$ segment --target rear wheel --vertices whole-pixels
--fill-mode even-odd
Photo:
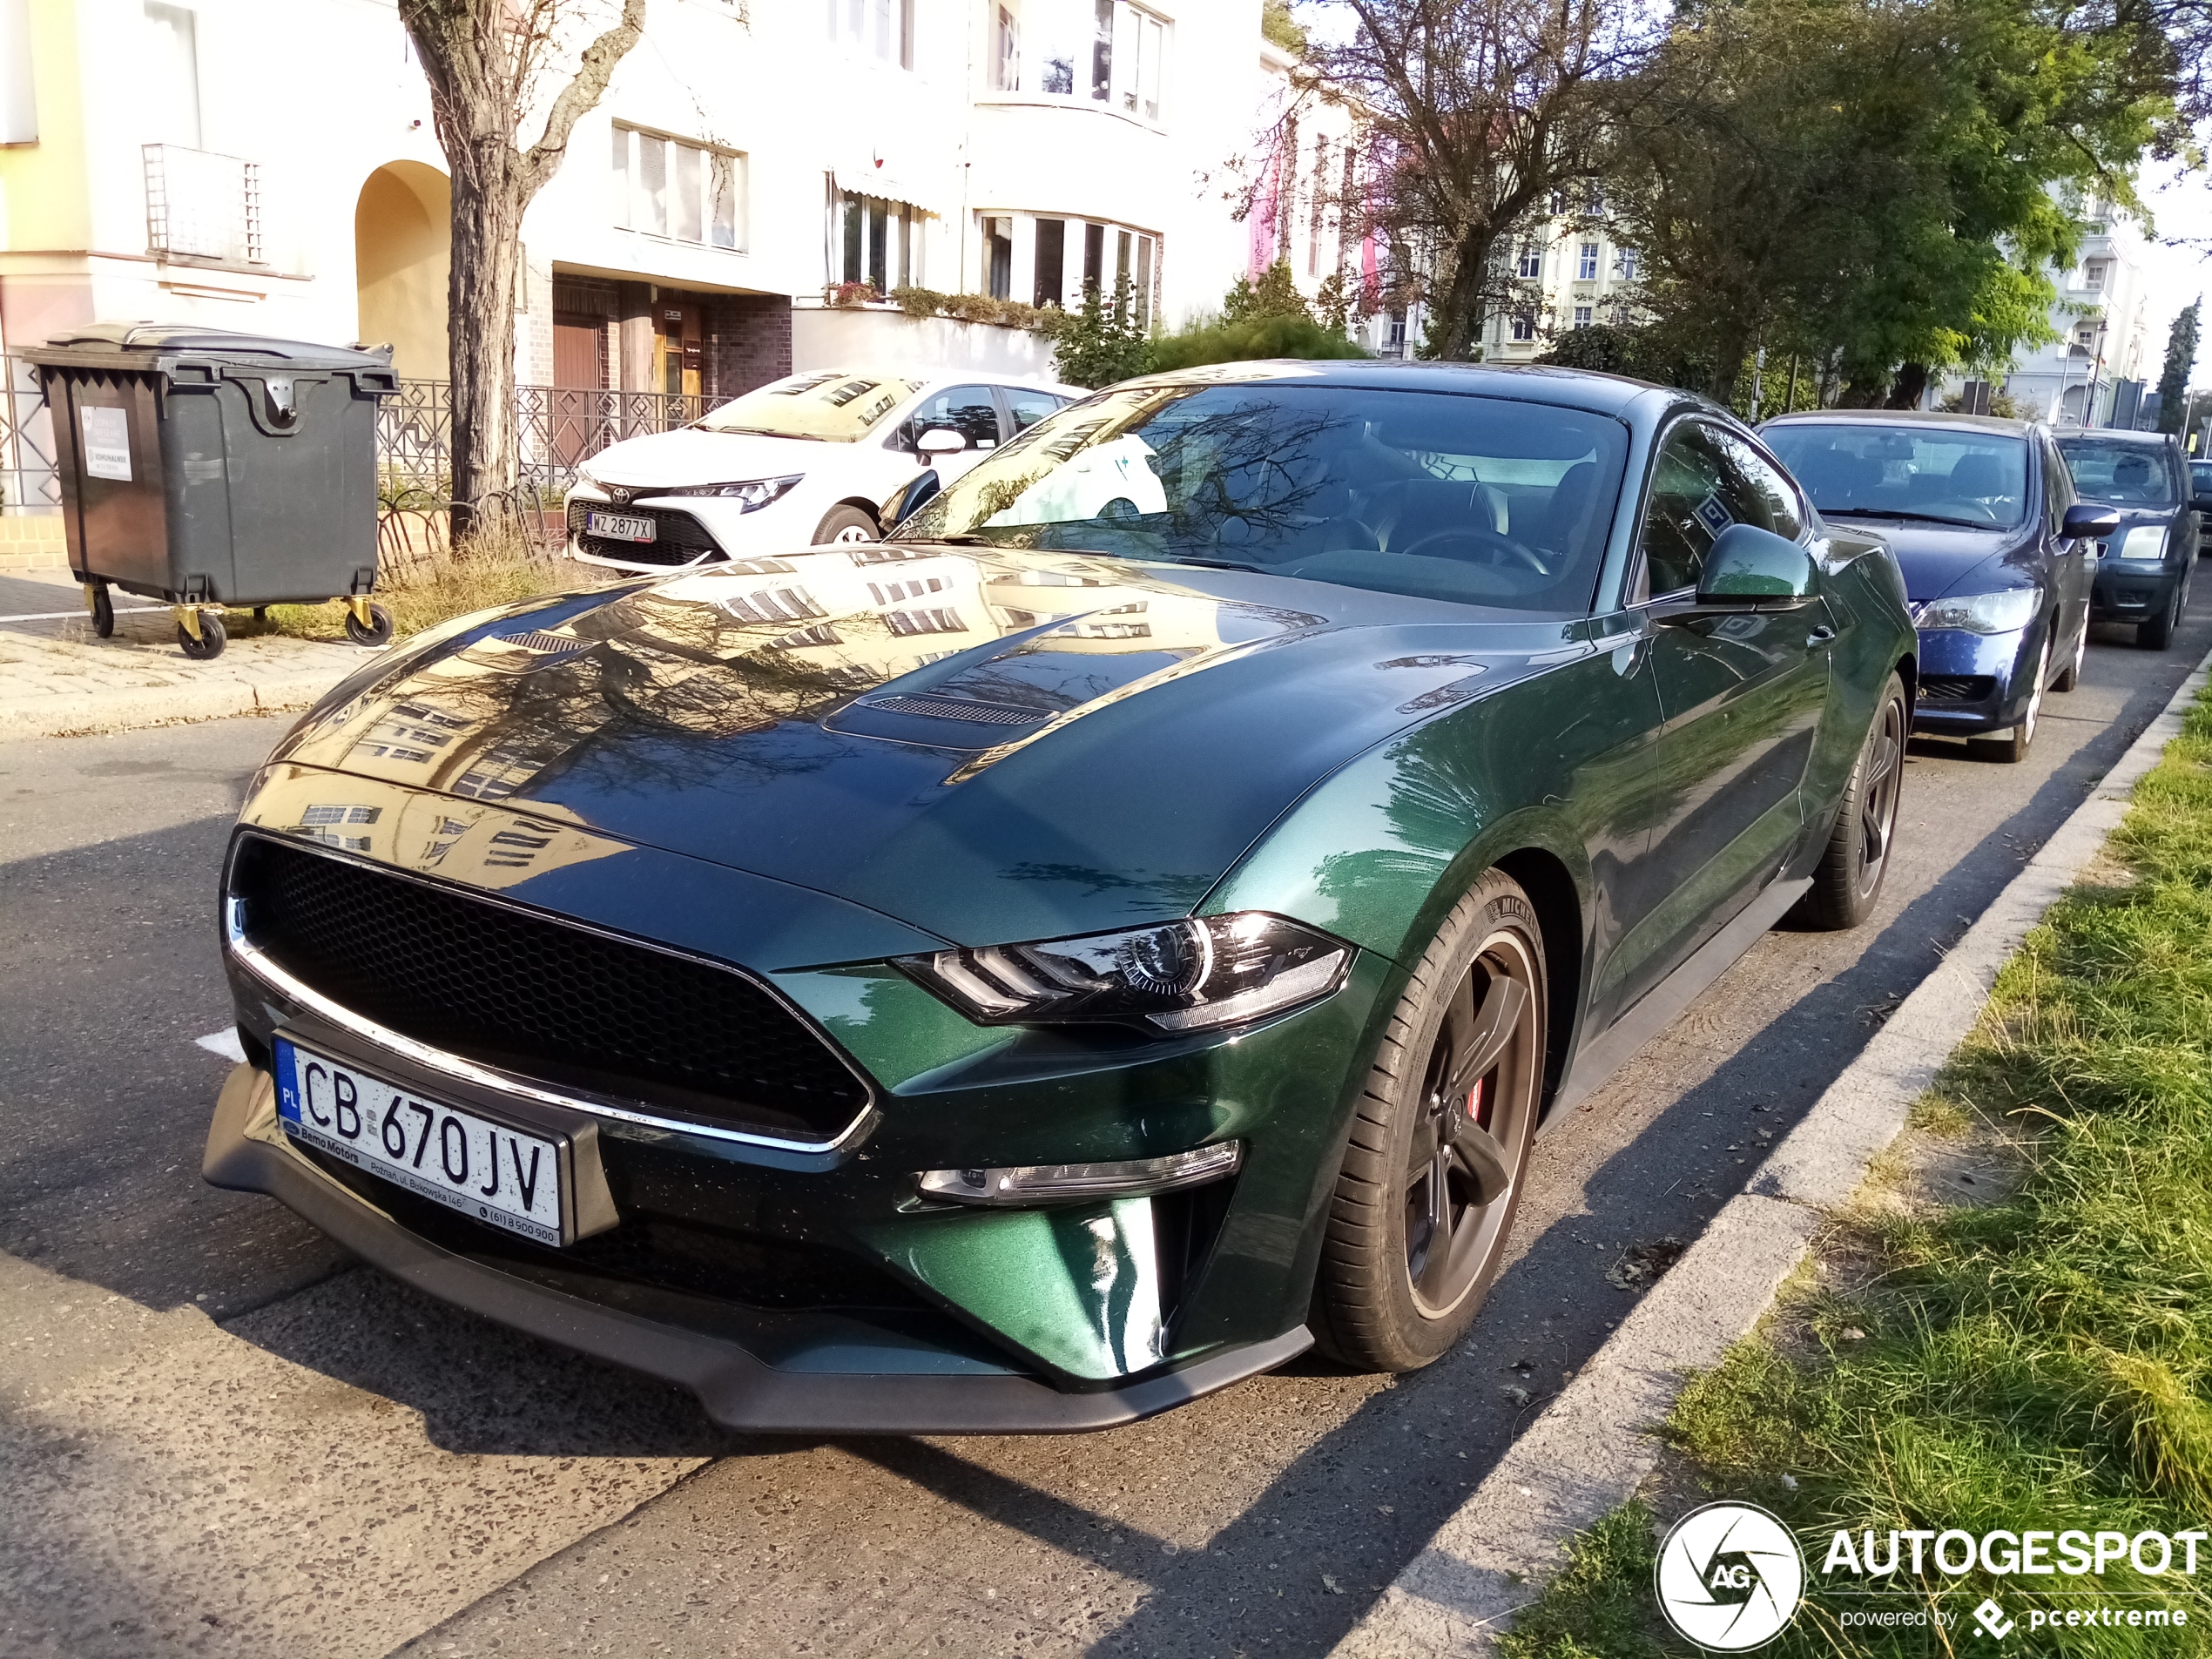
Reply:
[[[91,602],[91,612],[95,634],[101,638],[111,637],[115,629],[115,612],[110,590],[104,585],[94,590]]]
[[[1884,691],[1876,716],[1846,786],[1829,840],[1813,877],[1813,884],[1796,907],[1796,916],[1808,926],[1823,930],[1843,930],[1857,927],[1871,914],[1878,900],[1890,860],[1898,809],[1910,715],[1903,683],[1893,674]]]
[[[1541,933],[1527,894],[1508,875],[1492,870],[1456,906],[1417,967],[1391,1021],[1357,1109],[1331,1207],[1314,1296],[1313,1327],[1322,1350],[1345,1364],[1373,1371],[1409,1372],[1439,1359],[1468,1328],[1496,1275],[1519,1201],[1544,1082],[1547,979]]]
[[[820,523],[813,538],[814,544],[847,544],[875,542],[880,539],[880,531],[873,517],[864,510],[849,505],[842,505],[832,509]]]

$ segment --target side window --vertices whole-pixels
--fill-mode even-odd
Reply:
[[[999,415],[991,388],[971,384],[947,388],[927,396],[897,434],[896,447],[910,451],[917,450],[921,435],[932,428],[943,428],[959,431],[966,437],[971,448],[994,448],[1001,438]]]
[[[2069,473],[2063,460],[2053,444],[2045,440],[2039,449],[2049,505],[2050,534],[2058,535],[2067,510],[2077,498]]]
[[[1745,523],[1794,537],[1797,530],[1795,501],[1781,475],[1733,435],[1694,421],[1679,424],[1664,442],[1656,460],[1641,536],[1643,563],[1637,597],[1641,599],[1696,588],[1705,556],[1716,537],[1734,523]]]
[[[1015,433],[1020,433],[1063,406],[1066,401],[1051,394],[1027,388],[1008,387],[1003,388],[1012,416]]]

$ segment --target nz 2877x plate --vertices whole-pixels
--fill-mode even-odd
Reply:
[[[279,1116],[291,1136],[459,1213],[549,1246],[562,1244],[562,1149],[556,1143],[414,1094],[348,1062],[338,1061],[280,1036],[273,1044]]]

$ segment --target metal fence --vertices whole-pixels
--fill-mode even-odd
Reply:
[[[0,512],[11,514],[57,512],[60,503],[51,422],[44,405],[39,381],[30,365],[19,356],[0,357]]]
[[[696,421],[729,398],[541,386],[520,386],[516,389],[519,489],[525,499],[554,506],[583,461],[616,442],[635,436],[673,430]],[[402,380],[397,395],[381,401],[378,425],[379,459],[388,499],[445,496],[450,491],[451,401],[448,381]]]

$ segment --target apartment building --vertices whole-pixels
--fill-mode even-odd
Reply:
[[[1277,77],[1260,57],[1259,0],[653,0],[646,28],[523,221],[524,273],[515,322],[517,381],[526,388],[634,399],[730,396],[786,372],[845,362],[1050,371],[1049,353],[1025,331],[908,317],[866,296],[907,286],[1072,306],[1085,283],[1130,276],[1148,321],[1213,303],[1248,263],[1250,235],[1207,175],[1250,145]],[[97,319],[184,322],[333,342],[391,342],[401,376],[425,384],[444,379],[450,196],[425,83],[393,0],[0,0],[0,350],[12,353]],[[37,413],[18,371],[0,414],[0,516],[37,510]],[[590,415],[565,416],[556,449],[590,447]]]
[[[2078,210],[2088,227],[2073,266],[2052,273],[2058,290],[2049,319],[2058,341],[2016,358],[2003,388],[2020,408],[2055,424],[2098,426],[2133,422],[2144,381],[2158,375],[2160,343],[2150,340],[2146,243],[2135,226],[2105,204],[2089,201]]]
[[[1553,192],[1547,214],[1505,251],[1503,275],[1516,291],[1516,302],[1498,310],[1487,320],[1482,344],[1486,361],[1526,363],[1547,350],[1559,334],[1595,324],[1622,324],[1631,321],[1632,296],[1638,278],[1636,253],[1613,239],[1603,189],[1595,185]]]

